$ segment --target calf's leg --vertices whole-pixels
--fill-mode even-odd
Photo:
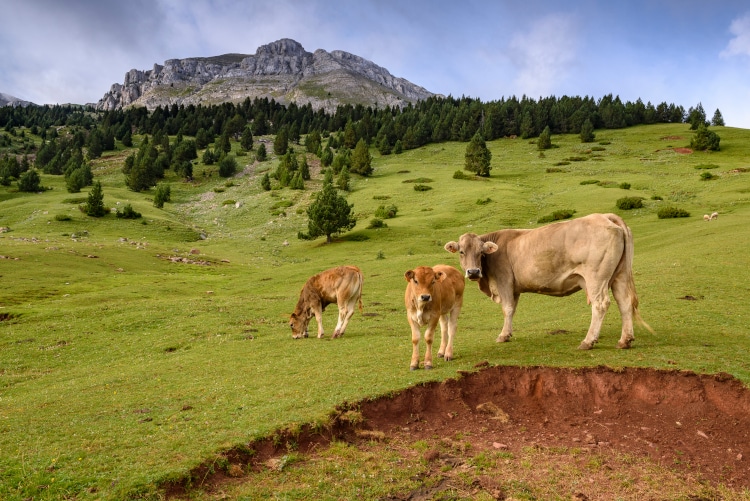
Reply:
[[[421,336],[419,325],[414,321],[410,317],[408,320],[411,328],[412,338],[411,336],[412,344],[412,354],[410,366],[410,370],[415,370],[419,368],[419,343]]]

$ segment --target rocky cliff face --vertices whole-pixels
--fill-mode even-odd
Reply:
[[[144,71],[133,69],[126,73],[123,84],[115,83],[97,104],[97,109],[109,110],[130,106],[144,106],[150,109],[175,104],[200,104],[207,105],[230,101],[241,102],[246,98],[267,97],[283,104],[294,102],[301,106],[309,103],[316,109],[322,108],[330,111],[340,104],[362,104],[368,106],[401,106],[433,95],[432,93],[402,78],[393,77],[386,69],[358,56],[342,51],[329,52],[319,49],[312,53],[305,51],[301,44],[291,39],[283,39],[258,48],[254,55],[232,54],[206,58],[169,59],[163,65],[155,64],[153,69]]]

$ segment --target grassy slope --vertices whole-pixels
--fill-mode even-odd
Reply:
[[[0,224],[13,230],[0,236],[0,255],[18,259],[0,259],[0,394],[0,498],[58,498],[67,493],[84,498],[119,498],[135,492],[152,493],[154,482],[179,475],[220,451],[290,424],[323,419],[336,404],[391,392],[423,381],[447,378],[486,359],[493,364],[648,366],[730,373],[749,383],[747,279],[748,257],[749,173],[730,173],[732,169],[750,167],[750,131],[721,127],[722,152],[680,155],[668,148],[686,146],[691,136],[685,125],[660,125],[597,133],[597,141],[611,142],[593,153],[574,136],[553,136],[554,147],[541,157],[535,146],[524,140],[499,140],[488,144],[494,154],[491,180],[452,180],[453,172],[462,168],[465,144],[449,142],[374,160],[375,174],[369,179],[356,178],[349,200],[360,219],[355,230],[334,245],[296,240],[297,231],[307,229],[303,209],[320,181],[313,181],[305,192],[262,192],[255,174],[238,175],[228,187],[223,179],[204,177],[197,167],[196,185],[172,184],[173,200],[163,211],[152,208],[149,195],[126,191],[119,170],[123,152],[98,161],[96,173],[104,184],[105,204],[132,203],[145,220],[90,219],[65,200],[82,196],[67,194],[61,179],[45,176],[42,183],[55,189],[43,194],[18,194],[0,187]],[[557,298],[524,294],[516,317],[514,342],[498,346],[494,341],[503,321],[500,309],[470,284],[459,325],[455,361],[430,371],[409,372],[410,342],[403,310],[403,272],[417,265],[458,262],[441,247],[466,231],[483,232],[508,227],[534,227],[538,218],[559,209],[575,209],[577,214],[614,211],[616,199],[626,196],[645,196],[645,208],[622,213],[636,236],[635,272],[642,314],[657,334],[637,329],[633,350],[616,350],[620,316],[612,306],[598,346],[588,353],[576,350],[591,317],[583,295]],[[365,316],[356,314],[343,340],[291,340],[286,323],[304,279],[317,271],[343,263],[358,264],[365,274]],[[365,230],[379,204],[395,204],[400,211],[384,230]],[[665,203],[689,210],[691,218],[657,220],[656,209]],[[718,164],[716,181],[700,181],[698,164]],[[432,191],[416,192],[408,179],[431,178]],[[210,266],[169,262],[170,255],[210,261]],[[590,158],[557,167],[565,172],[545,172],[570,156]],[[335,323],[335,310],[329,308],[324,321],[329,336]],[[281,200],[293,202],[283,215],[271,215]],[[579,183],[591,179],[615,182],[612,188]],[[719,211],[719,220],[705,223],[702,214]],[[72,221],[55,221],[56,214],[70,214]],[[631,184],[629,192],[615,187],[624,181]],[[225,200],[241,201],[243,206],[223,205]],[[562,328],[569,334],[548,335]]]

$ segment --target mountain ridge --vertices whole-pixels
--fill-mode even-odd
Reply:
[[[216,56],[166,60],[163,65],[155,64],[151,70],[132,69],[126,73],[123,83],[115,83],[96,105],[98,110],[111,110],[131,106],[144,106],[150,110],[160,106],[198,104],[209,105],[227,101],[240,102],[247,98],[269,98],[286,105],[293,102],[300,106],[310,104],[313,108],[333,111],[340,104],[360,104],[379,107],[390,106],[402,106],[436,95],[402,78],[395,77],[386,69],[364,58],[341,50],[327,51],[318,48],[314,53],[307,52],[299,42],[285,38],[259,47],[253,55],[230,53]]]

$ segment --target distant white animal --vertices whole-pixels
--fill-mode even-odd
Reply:
[[[705,222],[706,221],[710,221],[710,216],[708,214],[704,214],[703,218]]]
[[[718,212],[713,212],[710,217],[710,220],[714,220],[718,218]]]

